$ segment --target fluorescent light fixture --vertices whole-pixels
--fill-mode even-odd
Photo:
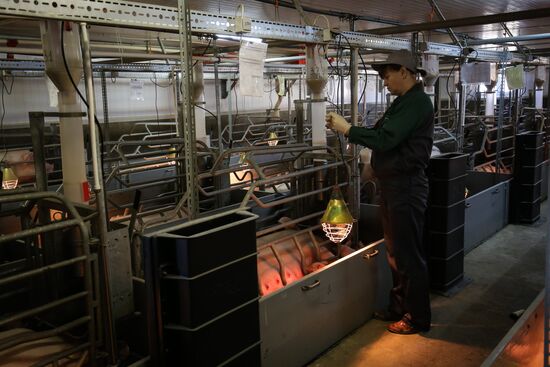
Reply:
[[[224,39],[240,41],[247,41],[257,43],[261,43],[263,40],[261,38],[247,37],[241,36],[227,35],[217,34],[216,36],[219,38]]]

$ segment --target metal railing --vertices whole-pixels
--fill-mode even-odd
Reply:
[[[18,273],[0,278],[0,288],[22,281],[29,281],[62,269],[77,267],[82,273],[83,287],[71,294],[51,300],[39,305],[11,314],[0,315],[0,327],[9,327],[12,323],[30,319],[46,312],[51,312],[72,302],[80,300],[85,302],[85,313],[70,321],[47,330],[25,333],[0,339],[0,359],[10,354],[10,349],[21,344],[56,336],[62,336],[75,328],[85,326],[87,337],[79,343],[52,356],[48,356],[37,362],[34,366],[56,365],[58,361],[86,348],[90,357],[89,365],[95,365],[94,359],[96,344],[96,315],[94,295],[94,281],[92,271],[92,256],[90,252],[88,227],[71,202],[58,193],[38,191],[21,190],[0,190],[0,204],[24,202],[17,210],[0,212],[2,216],[12,215],[18,212],[29,213],[36,205],[40,205],[47,200],[55,201],[61,204],[67,215],[52,223],[42,223],[38,226],[31,226],[15,233],[0,235],[0,247],[15,241],[27,240],[26,244],[33,245],[36,249],[40,243],[40,252],[47,251],[48,241],[44,240],[45,235],[75,227],[80,230],[80,255],[67,258],[62,260],[57,259],[52,263],[40,264],[39,262],[29,263]]]

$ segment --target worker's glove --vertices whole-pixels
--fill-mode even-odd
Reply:
[[[329,112],[326,116],[325,118],[326,122],[326,127],[328,128],[336,131],[342,133],[347,136],[351,127],[351,124],[346,121],[344,117],[334,112]]]

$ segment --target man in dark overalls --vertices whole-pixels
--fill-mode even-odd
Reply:
[[[375,313],[374,318],[395,322],[388,325],[388,331],[400,334],[412,334],[430,330],[431,316],[429,293],[429,278],[423,240],[423,232],[428,195],[428,181],[425,172],[432,151],[434,119],[432,102],[423,90],[422,84],[417,82],[416,74],[426,74],[423,70],[417,68],[415,59],[408,50],[400,50],[392,53],[385,62],[372,64],[372,67],[378,72],[389,92],[397,97],[373,128],[353,127],[341,116],[333,112],[326,115],[327,127],[342,133],[348,137],[349,141],[372,149],[371,165],[380,183],[382,218],[387,257],[393,275],[393,287],[390,293],[390,303],[387,311]]]

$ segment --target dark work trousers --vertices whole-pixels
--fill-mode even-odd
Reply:
[[[380,180],[382,220],[388,262],[392,271],[393,287],[390,293],[390,300],[389,311],[395,313],[404,315],[413,326],[424,328],[429,327],[431,320],[429,293],[429,279],[423,235],[428,194],[428,178],[422,173],[409,176],[402,176],[394,178]]]

